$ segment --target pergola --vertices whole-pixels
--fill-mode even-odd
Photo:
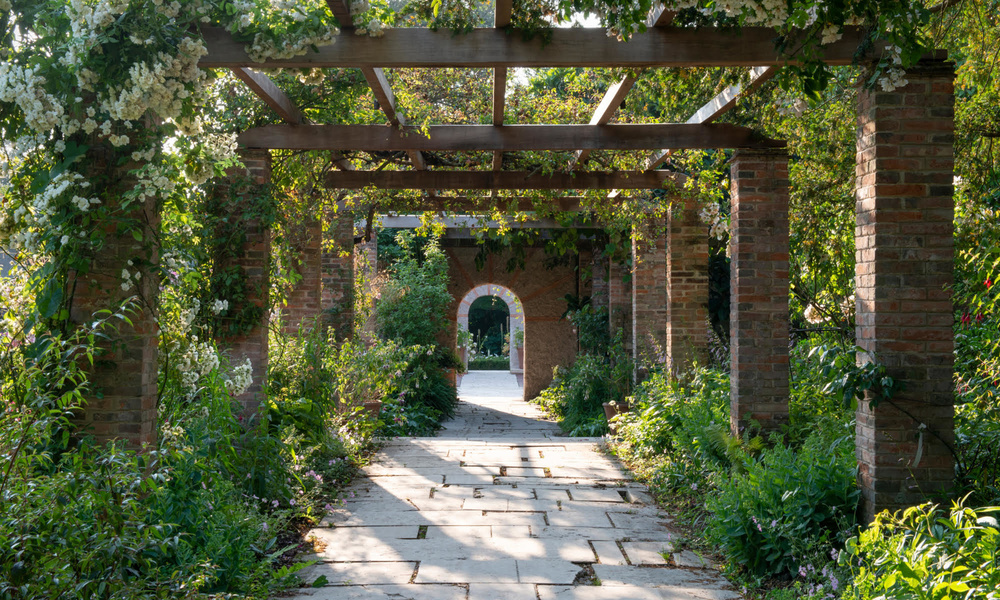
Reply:
[[[425,189],[424,209],[441,210],[445,204],[435,191],[454,189],[511,190],[661,189],[678,175],[657,169],[676,149],[737,148],[731,167],[731,429],[738,434],[751,424],[776,432],[788,419],[788,156],[783,142],[763,138],[748,128],[713,122],[790,61],[775,49],[773,30],[762,28],[725,29],[673,27],[674,14],[661,8],[648,15],[649,30],[624,43],[608,37],[602,29],[554,29],[546,43],[509,31],[513,0],[497,0],[494,28],[475,29],[464,34],[415,28],[386,30],[382,38],[354,34],[349,8],[343,0],[326,0],[343,29],[335,44],[299,57],[255,63],[225,30],[204,30],[208,51],[200,67],[232,69],[285,123],[249,129],[238,136],[248,168],[257,179],[268,179],[270,149],[303,149],[332,151],[339,169],[326,177],[329,188]],[[858,407],[857,453],[866,514],[917,501],[923,494],[948,488],[953,478],[952,308],[946,287],[952,279],[952,67],[934,56],[908,72],[909,85],[890,93],[863,90],[860,95],[857,159],[857,339],[860,346],[877,357],[906,388],[891,404]],[[587,124],[524,125],[504,122],[504,92],[510,67],[627,67],[635,70],[678,67],[749,67],[749,84],[729,86],[680,124],[612,124],[613,116],[637,79],[628,74],[609,89]],[[681,365],[702,357],[707,295],[707,232],[697,219],[697,206],[689,200],[667,218],[664,236],[645,251],[630,294],[608,288],[609,303],[630,303],[635,341],[647,333],[663,340],[671,361]],[[433,125],[423,134],[399,113],[384,68],[491,68],[494,72],[492,125]],[[261,69],[360,68],[386,118],[386,125],[312,124]],[[303,251],[318,265],[305,311],[316,311],[350,298],[350,265],[311,247]],[[503,152],[574,151],[564,171],[547,174],[503,170]],[[492,170],[448,171],[428,169],[425,151],[492,151]],[[581,170],[593,150],[648,151],[644,169],[630,172]],[[400,171],[360,171],[340,153],[358,151],[405,151],[410,168]],[[823,60],[832,65],[853,64],[864,39],[862,30],[848,27],[839,41],[823,47]],[[267,233],[252,228],[244,266],[258,272],[266,259]],[[266,370],[266,327],[263,335],[245,343],[258,374]],[[330,230],[346,247],[352,246],[353,223],[337,222]],[[458,205],[469,213],[492,208],[491,201],[468,199]],[[561,209],[579,211],[579,202],[563,198]],[[869,61],[878,56],[877,46],[861,58]],[[522,200],[519,209],[531,209],[531,200]]]

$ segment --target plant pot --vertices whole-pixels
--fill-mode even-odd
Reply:
[[[380,414],[382,405],[382,400],[376,400],[374,401],[364,402],[363,406],[366,416],[374,420],[378,418]]]
[[[615,404],[607,403],[608,402],[602,404],[606,419],[609,424],[609,432],[613,435],[617,435],[617,425],[612,422],[612,418],[618,415],[629,411],[630,407],[627,403],[620,402]]]

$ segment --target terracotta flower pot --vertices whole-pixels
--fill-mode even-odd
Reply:
[[[615,404],[607,403],[608,402],[602,404],[605,416],[609,424],[609,432],[613,435],[617,435],[617,425],[612,422],[612,418],[618,415],[629,411],[630,407],[627,403],[621,402]]]
[[[366,416],[372,419],[377,419],[381,411],[382,403],[381,399],[373,401],[365,402],[363,405]]]

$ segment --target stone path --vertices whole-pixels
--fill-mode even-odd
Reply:
[[[560,438],[558,425],[544,420],[537,408],[520,400],[521,392],[513,375],[506,372],[477,371],[466,374],[460,389],[461,400],[457,415],[436,438],[400,438],[387,445],[352,488],[354,497],[312,531],[319,562],[301,572],[307,583],[325,576],[326,586],[299,592],[296,598],[315,600],[666,600],[727,600],[740,598],[728,582],[691,552],[675,553],[665,524],[671,519],[656,508],[643,486],[631,480],[612,459],[600,452],[600,438]]]

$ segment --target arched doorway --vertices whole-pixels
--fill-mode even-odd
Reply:
[[[459,304],[457,319],[459,336],[464,336],[463,332],[469,332],[469,314],[473,304],[481,298],[494,297],[505,304],[509,315],[506,330],[509,335],[509,359],[510,371],[516,375],[520,384],[523,380],[524,364],[524,311],[520,300],[511,290],[503,286],[495,284],[484,284],[474,288],[465,295]],[[461,338],[455,343],[468,366],[468,353],[463,351],[463,344]]]

